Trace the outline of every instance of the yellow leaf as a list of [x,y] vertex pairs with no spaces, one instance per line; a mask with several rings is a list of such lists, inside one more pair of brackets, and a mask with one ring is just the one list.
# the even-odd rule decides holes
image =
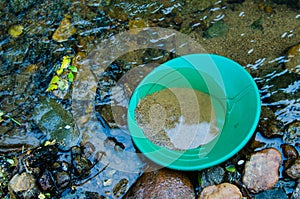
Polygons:
[[71,62],[71,58],[69,56],[65,56],[64,55],[63,60],[59,69],[56,71],[57,75],[61,75],[64,69],[68,68]]
[[59,77],[57,75],[53,76],[53,77],[50,82],[50,85],[53,84],[57,83],[59,81]]
[[69,67],[71,60],[72,59],[68,56],[64,56],[63,59],[62,63],[60,68],[64,69]]
[[47,92],[58,89],[58,85],[54,84],[50,84],[46,91]]

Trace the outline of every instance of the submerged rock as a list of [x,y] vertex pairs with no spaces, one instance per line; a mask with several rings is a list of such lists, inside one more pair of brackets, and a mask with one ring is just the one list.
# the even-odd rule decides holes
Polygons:
[[35,107],[33,115],[34,115],[34,121],[41,130],[45,133],[48,140],[55,140],[63,145],[67,148],[78,144],[79,139],[79,132],[75,123],[75,122],[70,113],[69,113],[63,108],[61,104],[57,103],[55,100],[47,98],[43,100]]
[[282,160],[281,154],[278,150],[271,148],[269,149],[265,149],[256,153],[252,154],[250,160],[246,163],[245,168],[243,179],[243,182],[246,186],[251,192],[256,193],[264,190],[271,189],[277,182],[279,178],[279,168],[281,164]]
[[260,199],[273,198],[288,199],[288,198],[285,192],[281,189],[273,189],[271,190],[267,190],[258,194],[254,196],[254,199]]
[[239,189],[235,185],[228,183],[221,183],[223,184],[209,186],[203,189],[203,190],[199,196],[198,199],[229,199],[227,198],[234,199],[238,199],[242,198],[242,195]]
[[[287,57],[289,58],[289,61],[285,63],[286,68],[290,71],[295,73],[300,74],[300,44],[297,44],[289,49],[287,53]],[[300,0],[299,3],[300,5]]]
[[290,177],[294,179],[300,179],[300,158],[298,158],[292,165],[291,167],[286,170],[286,174]]
[[216,22],[209,27],[204,33],[204,37],[208,38],[221,37],[225,36],[227,34],[228,30],[228,26],[223,22],[221,21],[217,21],[219,22]]
[[176,198],[195,199],[195,194],[192,185],[188,177],[181,172],[174,171],[165,169],[160,170],[146,173],[140,177],[134,185],[125,196],[124,199],[155,198]]
[[272,137],[281,136],[283,135],[283,133],[279,126],[279,122],[280,121],[276,120],[276,117],[274,113],[269,107],[263,106],[262,109],[260,118],[258,126],[259,130],[264,136],[268,138]]

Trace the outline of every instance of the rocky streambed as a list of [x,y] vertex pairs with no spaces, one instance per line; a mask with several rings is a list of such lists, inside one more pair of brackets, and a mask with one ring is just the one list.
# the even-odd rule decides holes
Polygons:
[[[109,0],[95,1],[72,0],[68,1],[50,1],[10,0],[0,2],[0,187],[0,198],[167,198],[171,197],[184,198],[300,198],[299,168],[299,108],[300,22],[299,1],[262,1],[258,0],[196,1],[192,0],[134,1]],[[131,94],[141,79],[158,65],[175,57],[197,51],[222,55],[234,60],[247,69],[259,87],[262,104],[262,111],[259,124],[250,142],[237,154],[222,164],[201,171],[183,172],[161,168],[148,160],[136,149],[132,142],[126,126],[126,111]],[[179,40],[171,40],[174,34],[181,35]],[[191,44],[202,47],[196,49]]]

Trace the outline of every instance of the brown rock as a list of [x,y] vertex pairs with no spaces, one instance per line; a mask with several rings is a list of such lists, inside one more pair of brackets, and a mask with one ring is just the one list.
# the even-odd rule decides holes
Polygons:
[[188,177],[183,174],[182,172],[174,171],[166,169],[150,172],[145,173],[139,178],[135,184],[129,191],[123,199],[154,198],[162,198],[160,199],[169,198],[175,198],[194,199],[195,195],[193,187]]
[[238,199],[242,198],[242,195],[239,189],[235,185],[228,183],[221,183],[223,184],[209,186],[203,189],[203,190],[199,196],[198,199],[229,199],[227,198],[234,199]]
[[300,177],[300,158],[298,158],[292,165],[291,167],[286,170],[286,174],[290,177],[294,179],[299,179]]
[[278,171],[282,161],[282,158],[280,152],[275,149],[271,148],[269,149],[265,149],[256,153],[252,154],[250,159],[245,165],[245,169],[243,178],[243,182],[246,186],[251,192],[255,193],[272,188],[276,183],[278,181],[279,177]]
[[258,127],[261,133],[266,137],[271,138],[269,137],[274,137],[281,136],[283,133],[278,125],[279,123],[276,119],[276,117],[273,111],[268,107],[264,106],[262,109]]
[[292,145],[284,144],[283,143],[282,148],[284,156],[288,159],[294,159],[298,157],[299,155],[297,150]]
[[285,64],[286,68],[292,72],[294,72],[298,74],[300,74],[300,44],[298,44],[292,47],[288,50],[287,57],[289,58],[289,62],[286,62]]

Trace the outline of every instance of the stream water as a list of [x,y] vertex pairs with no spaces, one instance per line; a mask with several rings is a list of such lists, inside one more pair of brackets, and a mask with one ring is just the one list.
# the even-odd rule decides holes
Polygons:
[[[225,56],[241,64],[253,77],[259,88],[262,104],[262,112],[260,122],[254,136],[246,147],[229,162],[244,159],[256,150],[273,147],[281,151],[283,144],[290,145],[299,152],[300,130],[300,25],[300,3],[289,3],[277,4],[282,1],[242,0],[207,1],[185,0],[137,1],[107,0],[81,0],[55,1],[10,0],[0,2],[0,156],[9,157],[42,145],[46,140],[55,140],[63,145],[62,150],[67,150],[74,145],[92,144],[95,148],[91,157],[96,159],[100,152],[105,152],[105,157],[93,169],[92,174],[97,174],[105,165],[109,165],[104,171],[88,182],[78,187],[75,192],[67,191],[63,193],[64,198],[81,197],[89,191],[108,198],[121,198],[143,172],[146,164],[144,157],[136,151],[126,126],[126,111],[131,94],[141,79],[159,64],[181,55],[192,53],[210,53]],[[7,196],[7,186],[0,183],[0,198]],[[67,59],[63,56],[69,56],[71,60],[62,73],[58,72]],[[280,181],[285,182],[294,181],[282,173]],[[290,195],[293,189],[287,186],[285,192]],[[56,82],[52,80],[55,75],[59,78]]]

